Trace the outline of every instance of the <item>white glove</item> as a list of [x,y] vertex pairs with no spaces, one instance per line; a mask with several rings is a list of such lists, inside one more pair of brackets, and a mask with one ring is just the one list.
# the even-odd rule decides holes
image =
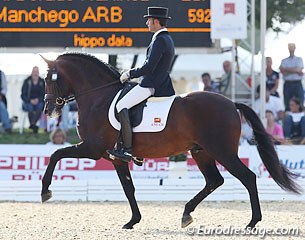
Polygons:
[[130,79],[130,70],[123,72],[120,77],[120,81],[123,83]]

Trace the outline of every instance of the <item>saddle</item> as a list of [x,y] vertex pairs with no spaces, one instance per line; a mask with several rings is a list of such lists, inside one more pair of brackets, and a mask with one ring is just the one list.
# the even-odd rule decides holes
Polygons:
[[[167,97],[151,97],[129,109],[129,114],[133,132],[159,132],[163,130],[166,126],[167,120],[169,113],[171,107],[176,98],[179,98],[179,96],[174,95]],[[113,128],[119,131],[121,127],[119,121],[118,113],[115,106],[119,100],[128,93],[131,89],[138,84],[133,82],[129,82],[124,84],[124,88],[117,93],[112,102],[109,109],[108,113],[108,117],[109,121]]]
[[[132,128],[133,127],[135,127],[139,125],[142,121],[143,117],[143,111],[145,106],[146,108],[147,99],[129,109],[129,114]],[[119,100],[123,98],[129,91],[137,85],[138,85],[138,83],[132,82],[126,82],[115,104],[115,105],[116,106]],[[115,118],[119,121],[118,113],[116,107],[114,108],[115,114]]]

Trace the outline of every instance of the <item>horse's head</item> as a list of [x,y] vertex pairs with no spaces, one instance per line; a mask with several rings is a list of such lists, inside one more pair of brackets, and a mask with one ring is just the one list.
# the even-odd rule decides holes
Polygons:
[[48,60],[42,56],[43,60],[48,64],[48,70],[45,79],[45,104],[44,113],[52,117],[56,117],[61,115],[63,106],[66,102],[65,99],[71,94],[71,90],[69,86],[67,81],[64,78],[64,74],[59,65],[57,60],[54,61]]
[[101,97],[102,96],[106,98],[111,95],[111,96],[122,87],[121,83],[119,80],[120,75],[118,71],[110,65],[105,63],[90,55],[79,53],[66,53],[61,55],[53,62],[42,57],[49,67],[47,75],[45,79],[46,86],[45,103],[45,113],[50,116],[56,116],[60,115],[64,105],[72,94],[79,101],[82,96],[86,106],[87,105],[91,105],[90,101],[95,101],[97,97]]

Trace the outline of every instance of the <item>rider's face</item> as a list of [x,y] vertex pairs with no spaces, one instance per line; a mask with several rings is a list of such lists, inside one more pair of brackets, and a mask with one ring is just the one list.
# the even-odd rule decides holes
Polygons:
[[156,24],[155,23],[156,19],[150,18],[148,18],[146,22],[146,24],[150,32],[156,32]]

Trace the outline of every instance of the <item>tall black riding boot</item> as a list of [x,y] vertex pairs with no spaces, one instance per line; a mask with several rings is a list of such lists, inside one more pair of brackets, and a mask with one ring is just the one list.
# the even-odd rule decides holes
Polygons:
[[132,159],[132,129],[130,121],[128,109],[124,107],[119,113],[119,118],[121,125],[121,130],[123,142],[123,149],[118,149],[108,150],[109,154],[121,159],[122,161],[126,162],[130,162]]

